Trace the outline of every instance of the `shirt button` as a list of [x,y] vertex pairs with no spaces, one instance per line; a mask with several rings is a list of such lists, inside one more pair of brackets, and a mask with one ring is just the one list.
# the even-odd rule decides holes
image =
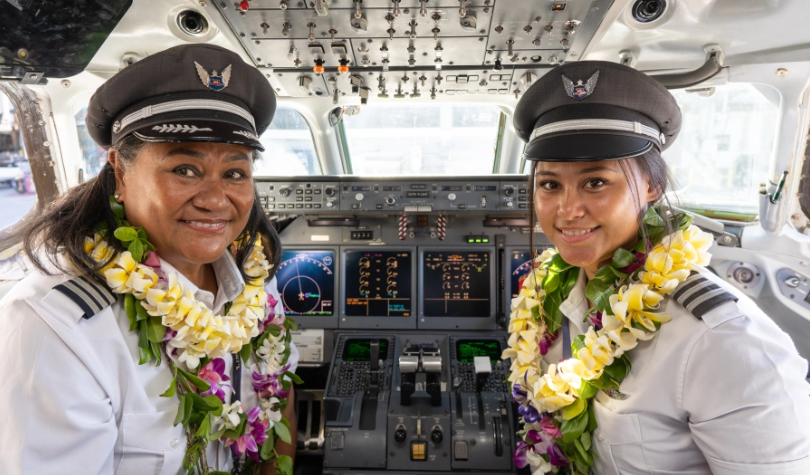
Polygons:
[[178,444],[180,439],[174,438],[170,441],[170,446],[171,448],[175,448]]
[[605,437],[601,432],[598,432],[596,435],[596,436],[599,441],[604,441]]

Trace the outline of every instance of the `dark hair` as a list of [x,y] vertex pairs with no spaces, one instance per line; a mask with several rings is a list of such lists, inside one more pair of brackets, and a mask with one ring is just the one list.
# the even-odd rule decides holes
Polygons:
[[[46,274],[53,275],[45,260],[61,272],[77,275],[86,275],[103,282],[97,272],[110,262],[96,263],[85,251],[85,237],[92,237],[98,225],[103,223],[110,231],[116,227],[115,217],[109,203],[109,198],[116,190],[114,168],[107,162],[98,175],[74,188],[58,199],[55,204],[28,227],[24,237],[24,250],[36,268]],[[242,266],[257,238],[261,238],[265,254],[273,266],[269,273],[269,279],[275,275],[281,257],[281,243],[277,232],[265,214],[256,195],[245,229],[237,239],[248,239],[247,246],[242,246],[235,259],[244,278],[248,279]],[[131,163],[147,143],[128,135],[113,147],[124,164]],[[109,243],[118,253],[126,250],[122,243],[111,234],[106,237]],[[260,157],[259,152],[254,152],[254,161]]]
[[[642,238],[650,245],[649,240],[642,225],[643,217],[649,207],[655,207],[660,215],[665,218],[666,233],[670,234],[675,231],[672,221],[666,218],[672,205],[668,195],[674,183],[668,166],[658,148],[653,146],[649,151],[642,155],[625,159],[618,161],[629,186],[632,183],[634,170],[638,172],[649,184],[652,188],[658,191],[657,199],[646,204],[637,210],[637,217]],[[534,243],[534,233],[536,218],[534,203],[534,198],[536,190],[536,173],[538,161],[532,163],[529,179],[529,202],[528,206],[530,210],[530,249],[532,256],[536,254]],[[631,191],[635,198],[635,203],[639,202],[635,187],[630,186]]]

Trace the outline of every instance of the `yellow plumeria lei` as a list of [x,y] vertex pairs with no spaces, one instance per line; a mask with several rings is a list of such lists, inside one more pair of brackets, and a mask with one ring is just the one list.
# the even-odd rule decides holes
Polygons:
[[[227,305],[225,315],[216,315],[186,288],[176,272],[166,274],[159,271],[160,262],[143,229],[131,227],[124,217],[123,206],[110,199],[119,226],[113,234],[123,243],[129,243],[127,251],[116,252],[105,239],[107,231],[102,229],[85,239],[85,251],[96,263],[104,265],[99,272],[113,293],[122,295],[131,330],[139,332],[140,365],[155,359],[160,366],[161,353],[176,354],[187,370],[176,367],[169,356],[167,360],[174,374],[174,380],[162,397],[173,397],[176,391],[181,401],[175,423],[183,423],[189,441],[184,466],[188,473],[217,474],[206,465],[205,449],[209,441],[221,439],[240,457],[245,453],[251,457],[246,468],[258,469],[259,460],[275,462],[278,473],[292,473],[291,457],[277,454],[274,449],[276,437],[290,443],[291,439],[289,422],[281,415],[288,403],[287,397],[292,382],[303,382],[289,370],[291,332],[296,327],[294,320],[271,313],[276,303],[263,289],[272,267],[264,254],[261,239],[256,239],[243,266],[247,279],[243,291]],[[238,354],[244,363],[254,356],[252,384],[259,396],[261,405],[245,414],[241,402],[224,405],[224,393],[219,386],[227,385],[223,362],[218,360],[228,354]],[[233,244],[236,249],[248,243],[246,239]]]
[[[666,217],[680,229],[660,239],[663,219],[653,210],[644,217],[648,235],[661,241],[647,253],[617,250],[612,263],[602,268],[588,285],[587,294],[599,312],[601,328],[592,326],[572,342],[572,358],[550,365],[545,373],[541,369],[542,356],[563,320],[558,307],[577,279],[579,269],[566,264],[554,249],[547,250],[536,259],[538,265],[524,281],[518,297],[513,299],[511,307],[509,348],[503,351],[502,359],[511,358],[511,373],[508,379],[513,386],[513,397],[520,405],[522,428],[518,434],[522,439],[515,454],[517,466],[531,465],[533,473],[556,473],[560,467],[568,466],[573,474],[586,474],[594,464],[591,450],[591,436],[597,425],[590,402],[598,390],[614,391],[631,369],[625,353],[635,348],[640,340],[652,340],[661,324],[668,322],[671,317],[659,311],[662,300],[694,271],[709,263],[710,255],[707,251],[713,241],[712,236],[691,224],[691,219],[683,213],[674,213]],[[646,246],[642,239],[637,247],[644,251]]]

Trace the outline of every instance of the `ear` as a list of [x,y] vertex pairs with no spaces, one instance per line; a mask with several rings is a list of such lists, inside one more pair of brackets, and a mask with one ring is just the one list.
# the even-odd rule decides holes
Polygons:
[[645,178],[644,180],[646,188],[646,194],[645,203],[649,203],[657,201],[661,198],[661,186],[651,184],[649,178]]
[[116,183],[115,194],[119,195],[117,202],[124,202],[125,198],[126,190],[124,176],[124,165],[116,149],[108,149],[108,161],[113,169]]

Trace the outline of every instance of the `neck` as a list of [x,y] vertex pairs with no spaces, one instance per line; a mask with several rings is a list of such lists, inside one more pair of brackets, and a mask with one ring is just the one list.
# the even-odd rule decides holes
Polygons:
[[215,295],[218,291],[218,287],[215,273],[212,264],[206,264],[178,263],[176,264],[166,259],[175,269],[195,285],[199,288],[210,292]]

